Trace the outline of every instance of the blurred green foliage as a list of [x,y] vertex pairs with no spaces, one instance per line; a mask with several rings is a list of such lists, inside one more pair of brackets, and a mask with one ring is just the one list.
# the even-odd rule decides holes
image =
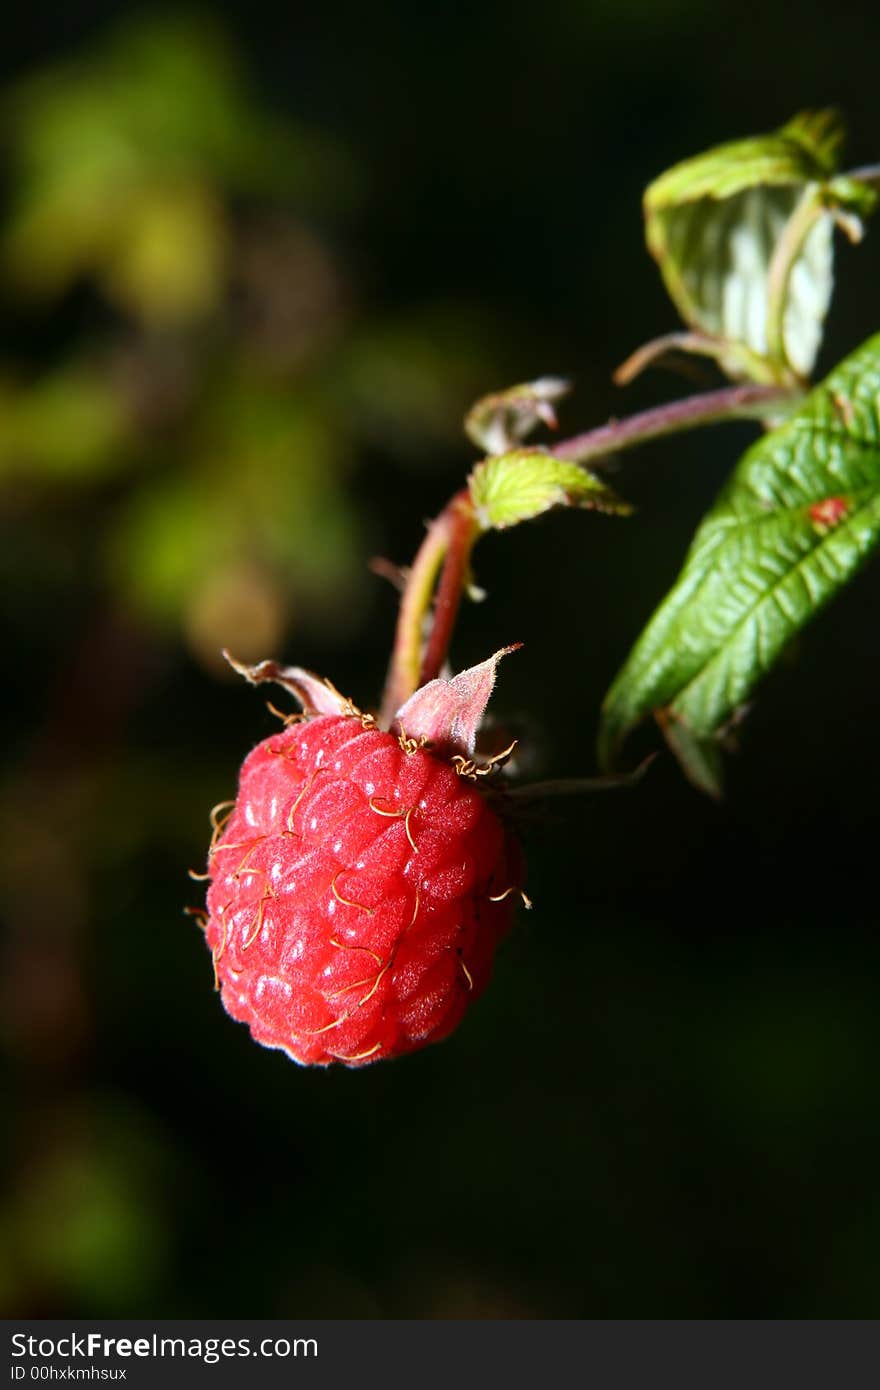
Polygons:
[[263,114],[243,82],[236,61],[216,29],[204,23],[164,21],[124,28],[88,59],[48,69],[18,86],[6,101],[14,179],[12,205],[2,244],[7,270],[19,290],[43,297],[59,293],[84,273],[93,277],[107,296],[122,309],[155,326],[184,324],[217,309],[234,254],[226,205],[227,197],[304,191],[319,150],[294,129]]
[[103,374],[87,366],[72,365],[49,373],[26,387],[8,377],[0,385],[0,480],[42,478],[60,483],[92,478],[126,466],[129,441],[129,417],[124,401]]
[[6,97],[11,186],[10,209],[0,240],[0,265],[9,291],[25,302],[55,301],[89,285],[111,312],[88,322],[64,344],[62,365],[27,380],[10,367],[0,379],[0,476],[34,489],[37,506],[52,485],[89,489],[116,481],[101,540],[108,591],[152,625],[182,632],[197,658],[215,668],[224,644],[250,660],[278,648],[291,624],[316,627],[343,609],[353,621],[364,563],[362,510],[353,505],[349,482],[358,431],[448,437],[473,379],[475,355],[460,352],[457,332],[433,333],[424,322],[354,320],[353,284],[316,220],[357,201],[359,176],[338,143],[267,113],[251,92],[230,43],[208,22],[159,20],[123,26],[89,53],[22,80]]

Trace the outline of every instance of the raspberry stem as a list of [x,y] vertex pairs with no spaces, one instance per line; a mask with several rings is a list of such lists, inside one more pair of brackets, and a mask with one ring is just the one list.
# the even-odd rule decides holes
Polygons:
[[462,595],[467,585],[470,571],[470,555],[480,530],[468,490],[464,489],[453,498],[446,508],[448,535],[447,550],[435,597],[432,623],[422,660],[418,683],[420,687],[438,676],[445,660],[453,632]]
[[[446,657],[463,591],[467,585],[471,551],[480,531],[468,490],[464,489],[455,495],[430,525],[408,575],[401,601],[392,655],[382,706],[382,721],[387,724],[414,691],[438,675]],[[427,640],[423,636],[426,621],[437,586]]]
[[760,417],[769,413],[777,404],[783,410],[797,401],[802,393],[793,387],[757,385],[739,385],[699,394],[651,408],[593,429],[553,445],[550,451],[556,457],[599,467],[604,458],[665,435],[733,419]]
[[[468,488],[455,494],[441,513],[432,521],[407,577],[401,601],[381,713],[382,724],[389,725],[400,707],[421,687],[439,675],[448,651],[462,595],[468,583],[471,551],[481,529]],[[795,390],[778,386],[740,385],[694,396],[611,422],[556,444],[551,451],[557,458],[600,465],[606,456],[667,434],[735,418],[760,417],[778,404],[782,409],[798,396]]]

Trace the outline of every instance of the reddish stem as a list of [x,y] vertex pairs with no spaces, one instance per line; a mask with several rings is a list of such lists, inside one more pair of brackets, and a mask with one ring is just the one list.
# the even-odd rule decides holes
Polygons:
[[597,462],[604,457],[664,435],[737,418],[752,418],[766,414],[776,404],[784,406],[797,399],[801,393],[791,388],[759,385],[741,385],[699,394],[643,411],[621,420],[613,420],[604,425],[556,444],[550,451],[557,457],[581,463]]
[[[388,726],[399,708],[415,690],[438,676],[447,654],[463,592],[468,582],[471,551],[480,531],[468,489],[458,492],[431,524],[409,572],[400,606],[394,645],[382,706],[381,721]],[[722,420],[765,415],[774,404],[785,405],[797,398],[798,392],[777,387],[747,385],[727,388],[676,401],[606,425],[558,443],[551,452],[558,457],[580,462],[601,461],[603,457],[663,435]],[[427,640],[424,630],[437,586]]]
[[464,489],[448,503],[448,546],[435,598],[432,625],[423,657],[418,682],[419,687],[438,676],[446,658],[463,592],[468,582],[471,552],[479,531],[468,489]]
[[[478,530],[469,494],[466,488],[455,495],[430,526],[408,574],[399,612],[394,644],[381,711],[382,723],[389,724],[400,707],[416,689],[439,673],[447,652],[463,590],[467,582],[470,555]],[[423,632],[439,571],[440,575],[430,634],[423,654]]]

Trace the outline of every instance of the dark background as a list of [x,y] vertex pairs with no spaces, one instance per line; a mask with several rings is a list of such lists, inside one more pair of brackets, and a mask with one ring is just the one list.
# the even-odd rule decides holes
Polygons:
[[[246,641],[257,612],[280,655],[322,672],[364,705],[378,694],[394,619],[393,591],[365,568],[374,553],[405,561],[473,458],[457,422],[476,394],[552,371],[576,380],[562,423],[571,432],[690,388],[660,373],[617,393],[609,373],[638,343],[677,325],[641,239],[640,191],[666,165],[719,141],[772,128],[805,106],[838,104],[851,127],[848,165],[880,159],[879,11],[842,4],[506,3],[212,9],[250,86],[249,104],[332,146],[301,185],[273,167],[258,186],[207,170],[228,228],[230,279],[204,312],[180,322],[102,287],[97,262],[45,296],[21,294],[22,270],[5,270],[1,382],[20,407],[45,374],[76,361],[128,363],[142,394],[160,377],[173,402],[131,417],[102,464],[78,455],[67,415],[50,435],[60,465],[42,468],[41,433],[0,442],[0,594],[8,652],[0,852],[8,879],[2,1027],[8,1060],[6,1179],[0,1219],[0,1292],[7,1316],[702,1317],[874,1316],[880,1310],[876,979],[878,572],[870,569],[813,627],[760,695],[720,807],[695,794],[664,755],[637,790],[563,803],[531,830],[529,891],[536,902],[501,952],[493,987],[451,1041],[403,1061],[356,1071],[300,1071],[226,1018],[212,992],[210,959],[183,905],[199,900],[185,870],[204,861],[208,807],[231,793],[241,756],[273,727],[259,696],[222,675],[211,652]],[[521,639],[498,684],[496,713],[523,721],[539,775],[590,774],[600,699],[638,632],[676,573],[694,526],[754,430],[737,425],[656,445],[622,460],[614,482],[639,508],[632,521],[563,514],[483,543],[476,567],[489,599],[464,613],[453,654],[458,667]],[[290,469],[265,483],[316,500],[290,556],[255,503],[256,558],[238,536],[249,602],[200,588],[209,560],[165,590],[151,572],[157,546],[209,545],[210,449],[224,445],[230,380],[248,396],[235,436],[260,478],[265,400],[307,402],[309,440],[328,440],[330,492]],[[14,91],[29,74],[104,51],[119,5],[21,9],[4,27],[3,76]],[[242,238],[265,225],[309,231],[306,270],[293,254],[268,279],[264,318],[286,286],[327,280],[262,359],[234,294]],[[856,250],[842,246],[821,371],[880,326],[880,230]],[[16,121],[6,124],[6,214],[22,190]],[[324,516],[339,521],[336,559],[308,561]],[[142,530],[142,498],[171,487],[158,531]],[[193,519],[173,533],[178,477]],[[265,573],[260,526],[279,551]],[[26,419],[50,420],[40,396]],[[225,481],[216,505],[237,511]],[[48,244],[67,245],[63,217]]]

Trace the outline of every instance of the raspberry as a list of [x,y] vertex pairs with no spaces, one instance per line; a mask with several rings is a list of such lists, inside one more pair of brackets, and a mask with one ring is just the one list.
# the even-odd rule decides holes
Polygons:
[[[296,689],[310,715],[257,745],[243,763],[237,800],[210,850],[207,937],[224,1006],[263,1045],[284,1050],[297,1063],[325,1066],[337,1060],[353,1067],[404,1054],[450,1035],[489,981],[496,948],[510,926],[522,874],[522,858],[513,837],[477,786],[477,768],[466,752],[441,756],[407,733],[382,731],[325,685],[318,707],[344,713],[316,713],[313,688],[304,699],[301,678]],[[280,679],[275,666],[245,671],[251,679]]]

